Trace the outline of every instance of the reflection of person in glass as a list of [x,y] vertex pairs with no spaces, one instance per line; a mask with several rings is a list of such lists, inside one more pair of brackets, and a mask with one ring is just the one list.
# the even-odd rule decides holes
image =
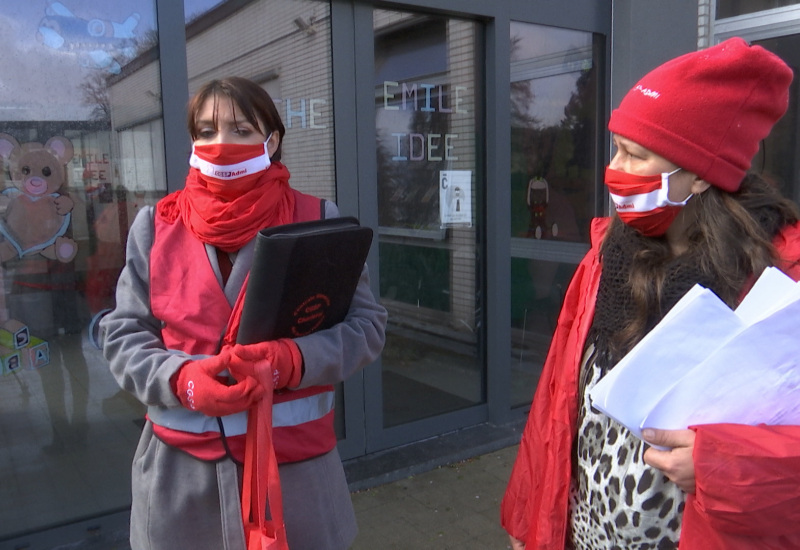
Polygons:
[[645,443],[591,408],[587,391],[662,318],[696,282],[712,290],[731,307],[736,305],[762,270],[774,264],[796,279],[800,278],[800,226],[797,207],[758,175],[747,173],[761,141],[787,109],[792,70],[776,56],[737,37],[705,50],[679,57],[649,72],[625,97],[608,122],[617,150],[604,176],[617,210],[616,218],[593,221],[592,248],[578,268],[568,291],[502,505],[502,521],[515,549],[675,548],[702,549],[800,548],[800,426],[712,424],[681,430],[644,430]]
[[529,180],[525,189],[526,206],[529,214],[527,230],[520,234],[526,238],[569,241],[580,241],[580,234],[575,213],[572,205],[559,188],[562,184],[558,178],[554,179],[536,176]]
[[[357,528],[333,427],[333,386],[375,359],[383,347],[386,312],[372,296],[365,268],[346,320],[335,327],[293,340],[285,339],[245,346],[219,345],[250,266],[256,233],[264,227],[339,215],[335,204],[294,191],[289,185],[289,171],[280,161],[284,126],[270,96],[254,82],[237,77],[206,83],[190,101],[188,123],[194,146],[185,188],[162,199],[155,207],[141,209],[130,229],[125,266],[118,284],[115,309],[101,321],[105,334],[104,352],[120,385],[148,406],[147,420],[133,464],[131,526],[131,544],[135,549],[212,548],[245,548],[240,498],[240,479],[248,410],[267,391],[276,391],[273,413],[274,447],[278,459],[288,542],[292,549],[345,549],[353,542]],[[226,368],[236,383],[230,384],[218,377]],[[272,387],[266,388],[258,381],[267,379]]]
[[549,187],[547,181],[543,178],[531,178],[528,183],[526,197],[526,202],[530,215],[527,236],[539,239],[550,236],[555,237],[558,235],[558,226],[554,221],[549,229],[547,226],[547,208],[549,200]]

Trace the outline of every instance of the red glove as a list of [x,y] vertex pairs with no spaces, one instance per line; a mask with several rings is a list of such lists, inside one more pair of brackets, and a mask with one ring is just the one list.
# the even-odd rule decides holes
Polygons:
[[174,383],[173,390],[185,408],[200,412],[208,416],[224,416],[237,413],[249,409],[263,396],[265,389],[254,377],[233,375],[238,383],[227,385],[225,379],[216,375],[230,367],[230,352],[224,350],[221,354],[203,359],[190,361],[184,364],[172,378]]
[[264,384],[264,380],[272,380],[273,389],[294,388],[300,384],[303,372],[303,357],[298,347],[292,339],[286,338],[277,340],[245,345],[238,344],[230,348],[232,356],[229,371],[237,377],[255,377]]

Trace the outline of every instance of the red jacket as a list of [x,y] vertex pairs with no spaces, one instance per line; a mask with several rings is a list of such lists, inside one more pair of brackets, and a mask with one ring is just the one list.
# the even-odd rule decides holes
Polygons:
[[[697,494],[688,495],[683,519],[680,550],[727,550],[800,548],[800,426],[753,426],[717,424],[692,427],[697,433],[693,452]],[[568,495],[571,473],[571,456],[579,406],[578,377],[585,342],[593,317],[601,269],[598,252],[610,219],[593,219],[591,231],[591,248],[578,267],[568,289],[520,444],[519,451],[501,507],[501,524],[514,537],[526,543],[526,549],[564,549],[568,525]],[[778,267],[796,280],[800,280],[800,227],[800,223],[785,229],[774,241],[783,261]]]

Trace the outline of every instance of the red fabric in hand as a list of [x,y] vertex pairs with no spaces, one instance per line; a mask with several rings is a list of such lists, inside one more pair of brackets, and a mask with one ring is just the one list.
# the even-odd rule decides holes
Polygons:
[[303,371],[303,360],[301,352],[293,340],[286,338],[277,340],[243,345],[238,344],[230,348],[231,358],[229,368],[232,374],[237,377],[252,377],[263,381],[265,371],[269,371],[273,384],[273,389],[296,388],[300,383]]
[[253,376],[240,376],[232,372],[237,383],[229,385],[218,375],[230,366],[231,357],[229,351],[223,351],[221,354],[203,359],[190,361],[184,364],[173,378],[176,396],[186,408],[200,412],[208,416],[225,416],[247,410],[263,396],[265,389]]

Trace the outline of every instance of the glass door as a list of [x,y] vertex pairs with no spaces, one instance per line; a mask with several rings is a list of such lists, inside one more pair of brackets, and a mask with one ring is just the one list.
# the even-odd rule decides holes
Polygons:
[[[0,234],[0,479],[0,541],[89,518],[113,514],[130,506],[130,467],[145,409],[118,388],[97,345],[96,319],[114,304],[114,288],[123,263],[128,227],[141,207],[153,204],[167,192],[155,1],[151,0],[64,2],[2,2],[4,53],[0,61],[3,78],[0,88],[0,160],[2,164]],[[14,548],[29,547],[27,542],[16,541]],[[152,67],[143,68],[143,60],[149,60]]]
[[594,33],[512,21],[510,29],[511,187],[510,237],[511,243],[511,406],[526,406],[530,404],[550,342],[566,288],[577,265],[588,249],[590,220],[596,214],[600,200],[597,185],[599,133],[605,130],[599,122],[603,111],[601,101],[603,36]]
[[404,426],[486,403],[485,379],[481,243],[483,175],[480,138],[483,115],[482,90],[482,27],[474,22],[448,17],[375,9],[373,16],[374,42],[374,72],[380,298],[390,314],[381,372],[381,430]]
[[761,149],[752,164],[769,181],[776,185],[784,195],[800,204],[800,156],[800,105],[797,78],[797,69],[800,58],[800,33],[773,38],[753,41],[753,43],[759,45],[781,57],[795,72],[795,79],[792,85],[787,113],[775,126],[771,133],[762,143]]

